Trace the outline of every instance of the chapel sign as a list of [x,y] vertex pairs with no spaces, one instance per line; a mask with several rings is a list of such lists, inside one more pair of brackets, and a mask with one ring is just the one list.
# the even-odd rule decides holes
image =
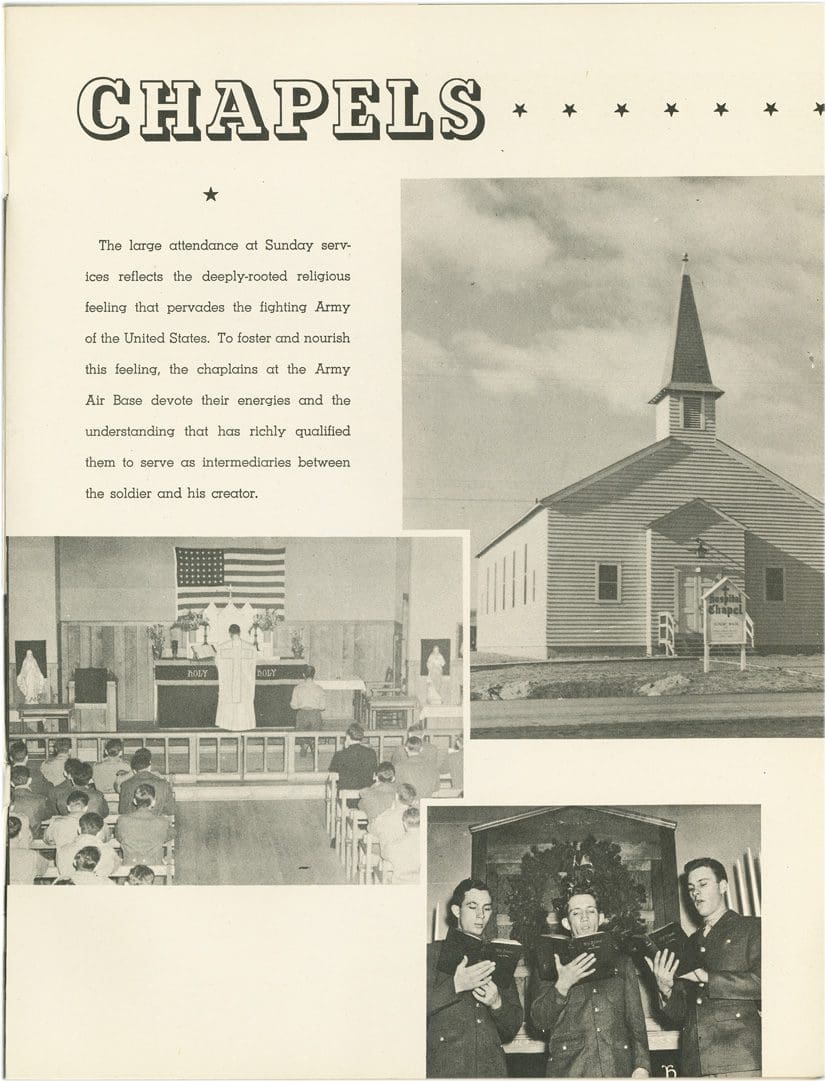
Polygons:
[[702,595],[705,672],[709,670],[709,650],[712,645],[732,645],[740,647],[740,668],[744,670],[746,662],[746,594],[727,577],[723,577]]

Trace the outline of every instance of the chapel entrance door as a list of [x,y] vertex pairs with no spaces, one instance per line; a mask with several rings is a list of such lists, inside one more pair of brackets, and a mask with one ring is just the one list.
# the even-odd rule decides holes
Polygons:
[[677,592],[678,607],[677,616],[677,632],[681,634],[703,634],[703,615],[702,596],[720,577],[719,573],[706,568],[700,570],[692,569],[685,569],[677,572],[679,580]]

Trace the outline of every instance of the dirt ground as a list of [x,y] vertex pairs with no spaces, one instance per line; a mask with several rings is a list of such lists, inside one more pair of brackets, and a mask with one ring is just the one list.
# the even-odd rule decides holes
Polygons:
[[[662,687],[661,694],[685,694],[750,693],[772,691],[815,691],[824,689],[823,660],[821,656],[753,656],[748,658],[746,671],[741,672],[735,659],[712,660],[710,673],[702,672],[702,657],[667,660],[607,660],[532,662],[487,669],[471,668],[471,700],[527,698],[557,699],[587,697],[621,697],[638,695],[643,686],[666,679],[671,686]],[[503,658],[480,654],[473,657],[470,665],[502,663]],[[670,680],[675,676],[682,676],[683,680]]]

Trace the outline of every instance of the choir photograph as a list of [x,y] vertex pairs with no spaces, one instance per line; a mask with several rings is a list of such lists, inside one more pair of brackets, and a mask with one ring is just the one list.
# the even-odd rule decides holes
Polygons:
[[472,735],[481,738],[822,736],[823,707],[822,298],[822,179],[813,177],[655,178],[409,181],[404,187],[405,526],[437,528],[442,521],[471,530],[473,547],[471,634]]
[[463,794],[463,555],[460,535],[415,535],[394,537],[314,538],[10,537],[7,542],[8,641],[7,863],[9,884],[223,885],[335,884],[402,885],[419,883],[421,856],[420,802]]
[[761,1077],[761,810],[758,805],[695,805],[652,806],[429,806],[427,816],[427,1077]]

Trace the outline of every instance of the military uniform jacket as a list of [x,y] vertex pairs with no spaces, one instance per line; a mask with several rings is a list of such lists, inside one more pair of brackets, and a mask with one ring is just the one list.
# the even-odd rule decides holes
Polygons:
[[682,1027],[681,1054],[683,1075],[694,1076],[761,1071],[761,920],[728,910],[714,925],[706,936],[699,930],[691,936],[691,947],[702,960],[699,966],[708,972],[708,985],[677,979],[671,996],[663,1008],[664,1018]]
[[498,1011],[476,1001],[470,991],[456,993],[452,975],[437,969],[442,942],[435,942],[428,945],[427,1016],[427,1077],[456,1078],[507,1077],[507,1069],[502,1044],[510,1042],[516,1035],[523,1021],[523,1012],[515,984],[500,990],[502,1003]]
[[558,994],[555,983],[538,980],[530,1011],[531,1021],[547,1036],[548,1056],[546,1073],[547,1077],[575,1077],[612,1078],[629,1077],[637,1067],[651,1071],[645,1021],[636,971],[631,961],[622,955],[617,966],[616,975],[604,980],[587,980],[574,985],[565,996]]

